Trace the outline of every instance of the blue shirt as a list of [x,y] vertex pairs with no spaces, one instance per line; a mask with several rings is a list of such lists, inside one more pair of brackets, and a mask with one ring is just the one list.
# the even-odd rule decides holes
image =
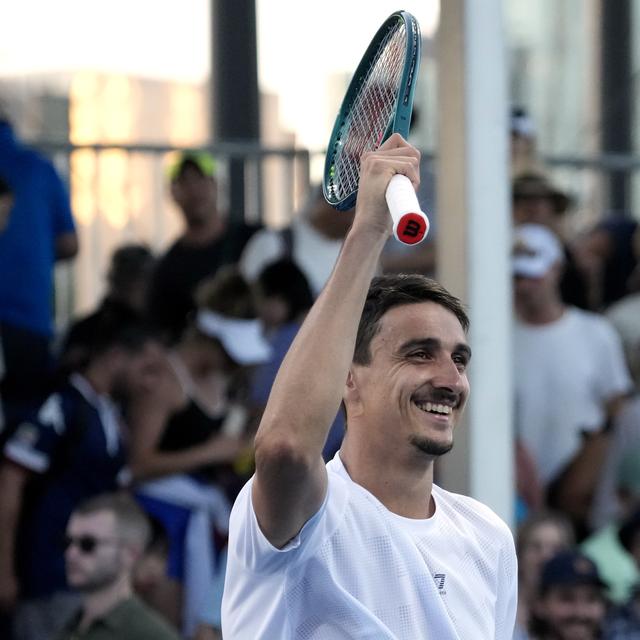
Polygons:
[[123,474],[125,460],[118,412],[107,397],[96,394],[85,378],[75,373],[61,390],[49,396],[30,421],[22,422],[5,446],[4,453],[9,460],[37,474],[27,486],[25,513],[17,540],[18,574],[22,596],[26,598],[45,596],[67,588],[62,543],[69,516],[79,504],[90,497],[117,489]]
[[0,235],[0,321],[46,335],[52,335],[52,306],[53,286],[52,277],[55,258],[55,240],[57,236],[75,230],[67,191],[51,162],[36,152],[17,141],[10,126],[4,122],[0,122],[0,176],[9,186],[13,194],[14,202],[6,228]]

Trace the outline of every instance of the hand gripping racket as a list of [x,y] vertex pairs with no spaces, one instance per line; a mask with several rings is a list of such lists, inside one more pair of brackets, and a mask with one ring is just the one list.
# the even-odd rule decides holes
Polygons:
[[[375,150],[393,133],[397,132],[406,138],[409,132],[415,87],[420,59],[421,39],[419,26],[415,18],[406,11],[392,13],[379,29],[367,49],[350,83],[333,128],[325,162],[323,190],[326,201],[340,211],[352,209],[356,202],[360,173],[360,160],[363,153]],[[396,175],[391,179],[386,192],[386,199],[393,222],[393,231],[395,238],[406,244],[417,244],[425,238],[429,227],[427,216],[421,211],[412,183],[405,175]]]

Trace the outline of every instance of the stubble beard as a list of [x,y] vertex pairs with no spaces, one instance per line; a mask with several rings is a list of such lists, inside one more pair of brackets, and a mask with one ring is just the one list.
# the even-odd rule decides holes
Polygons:
[[429,438],[415,435],[412,435],[409,439],[410,444],[425,455],[432,457],[439,457],[449,452],[453,447],[453,441],[447,442],[439,442]]

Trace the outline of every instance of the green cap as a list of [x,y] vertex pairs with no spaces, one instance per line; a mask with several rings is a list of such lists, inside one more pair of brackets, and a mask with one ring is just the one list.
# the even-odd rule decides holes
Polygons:
[[203,176],[210,177],[215,176],[217,167],[215,159],[208,153],[203,151],[183,151],[177,153],[172,159],[169,165],[168,172],[168,176],[172,182],[180,177],[186,165],[193,165],[201,172]]

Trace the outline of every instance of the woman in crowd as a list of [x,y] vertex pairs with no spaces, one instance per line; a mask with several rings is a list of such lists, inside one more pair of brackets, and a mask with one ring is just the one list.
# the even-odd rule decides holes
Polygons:
[[138,500],[147,511],[162,522],[169,536],[169,580],[159,588],[157,605],[176,623],[181,623],[186,637],[193,637],[205,611],[215,608],[215,603],[204,601],[204,594],[210,594],[221,569],[219,559],[223,544],[214,540],[222,540],[226,534],[230,503],[242,480],[233,471],[233,464],[250,444],[245,432],[247,414],[244,404],[247,368],[267,360],[271,352],[253,312],[252,295],[249,287],[232,267],[218,272],[213,279],[202,284],[196,294],[198,308],[181,339],[169,354],[166,370],[157,385],[130,409],[131,443],[131,468],[138,487]]

